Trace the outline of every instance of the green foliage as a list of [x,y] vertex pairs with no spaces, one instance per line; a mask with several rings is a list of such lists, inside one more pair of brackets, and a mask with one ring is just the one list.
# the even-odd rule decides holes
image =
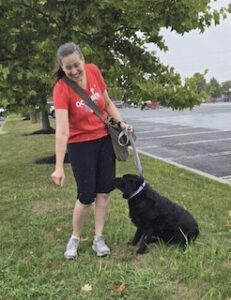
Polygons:
[[222,93],[226,95],[231,95],[231,79],[230,81],[226,81],[222,83],[221,90],[222,88]]
[[208,86],[208,93],[209,93],[211,97],[217,97],[221,96],[222,91],[220,83],[214,78],[212,78],[209,83]]
[[[210,1],[192,0],[169,1],[133,0],[88,0],[70,1],[54,0],[20,0],[0,1],[0,31],[1,37],[0,60],[0,76],[4,79],[0,83],[0,104],[12,111],[16,111],[20,109],[33,110],[37,107],[42,110],[46,110],[46,99],[51,96],[52,88],[54,82],[53,73],[55,61],[56,50],[61,43],[74,40],[82,48],[87,62],[93,62],[99,65],[108,83],[109,92],[113,96],[121,95],[125,98],[133,98],[137,101],[145,98],[147,94],[157,92],[157,98],[163,103],[175,108],[191,107],[199,102],[201,98],[191,81],[181,83],[179,76],[170,68],[162,65],[154,53],[149,53],[145,48],[145,43],[153,43],[161,49],[168,50],[159,30],[164,27],[169,28],[181,34],[197,28],[202,31],[213,22],[218,25],[221,16],[227,12],[223,8],[220,12],[211,10],[209,5]],[[195,101],[191,97],[195,95]]]

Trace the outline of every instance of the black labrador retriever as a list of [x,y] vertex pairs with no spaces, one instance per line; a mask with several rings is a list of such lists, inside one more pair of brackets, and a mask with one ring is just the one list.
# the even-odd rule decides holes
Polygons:
[[199,233],[198,224],[191,214],[183,208],[167,199],[168,198],[162,196],[152,189],[150,185],[145,181],[143,177],[131,174],[127,174],[120,178],[115,178],[114,184],[116,189],[117,188],[123,192],[123,198],[128,199],[129,215],[133,223],[136,225],[137,229],[132,242],[132,245],[136,245],[141,240],[139,247],[136,253],[142,255],[145,251],[148,243],[161,240],[169,244],[177,244],[184,250],[190,242],[195,240]]

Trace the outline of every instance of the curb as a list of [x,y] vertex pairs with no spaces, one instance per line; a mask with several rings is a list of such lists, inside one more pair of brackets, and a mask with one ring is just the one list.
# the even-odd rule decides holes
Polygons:
[[168,160],[152,154],[148,153],[144,151],[140,150],[137,149],[139,153],[140,153],[146,156],[162,161],[169,164],[173,165],[177,167],[194,173],[208,178],[214,181],[220,182],[221,183],[226,184],[231,186],[231,182],[228,181],[220,178],[213,175],[208,174],[208,173],[191,168],[175,162]]

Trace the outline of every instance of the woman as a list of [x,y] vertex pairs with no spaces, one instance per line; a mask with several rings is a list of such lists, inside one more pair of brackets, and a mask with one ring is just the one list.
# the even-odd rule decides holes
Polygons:
[[109,200],[109,194],[113,189],[113,180],[115,176],[115,158],[110,137],[107,129],[105,125],[85,103],[61,78],[65,75],[85,90],[85,91],[97,105],[104,116],[110,115],[128,132],[132,132],[132,127],[125,123],[118,110],[109,97],[106,89],[106,85],[99,69],[94,64],[85,64],[83,54],[76,44],[70,42],[60,46],[57,52],[57,81],[54,87],[53,95],[56,119],[56,163],[55,170],[51,176],[54,183],[63,187],[65,177],[63,165],[65,154],[67,149],[73,172],[77,185],[77,199],[73,213],[73,232],[67,244],[64,256],[68,259],[74,259],[78,254],[78,249],[80,241],[81,230],[86,220],[87,215],[90,205],[94,203],[95,236],[93,242],[92,249],[96,252],[97,256],[105,256],[110,254],[110,250],[103,238],[103,232]]

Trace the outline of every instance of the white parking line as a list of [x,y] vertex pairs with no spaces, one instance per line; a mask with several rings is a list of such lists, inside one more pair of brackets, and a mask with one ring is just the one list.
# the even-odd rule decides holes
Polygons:
[[196,144],[205,143],[209,143],[223,141],[227,141],[231,140],[231,138],[221,138],[221,139],[205,140],[196,141],[186,142],[178,143],[174,145],[185,145]]
[[139,140],[146,140],[162,138],[168,138],[182,136],[187,136],[196,135],[205,134],[214,133],[223,132],[223,130],[209,130],[211,131],[207,131],[193,132],[185,133],[170,135],[164,135],[152,137],[139,137]]
[[[136,128],[136,124],[132,123],[133,124],[133,128],[134,128],[136,132],[141,129],[140,133],[141,132],[142,134],[142,129],[145,129],[143,130],[153,128],[153,124],[140,124],[139,122]],[[160,125],[157,126],[159,127],[154,127],[154,129],[157,129],[162,131],[163,130],[169,130],[167,129],[172,128],[172,126],[168,125],[164,126]],[[153,132],[152,130],[151,132]]]
[[158,145],[150,145],[148,146],[137,146],[138,149],[145,149],[158,148],[162,146]]
[[225,180],[231,181],[231,175],[226,176],[220,177],[221,178]]
[[[135,134],[139,134],[148,133],[152,133],[156,130],[155,129],[153,130],[149,130],[139,131],[135,131]],[[159,131],[159,127],[157,130]],[[161,129],[161,131],[162,131],[162,130]]]
[[173,158],[169,157],[165,159],[175,160],[173,161],[178,161],[184,159],[192,159],[206,157],[217,157],[231,155],[231,151],[222,151],[224,152],[211,153],[207,153],[192,155],[181,156],[180,158]]
[[[159,127],[155,128],[154,128],[151,130],[135,131],[135,134],[151,133],[152,133],[156,131],[161,132],[171,130],[171,128],[163,128],[163,129]],[[189,130],[189,128],[187,127],[183,127],[181,128],[177,128],[178,132],[180,130]],[[175,129],[174,127],[173,129]]]

